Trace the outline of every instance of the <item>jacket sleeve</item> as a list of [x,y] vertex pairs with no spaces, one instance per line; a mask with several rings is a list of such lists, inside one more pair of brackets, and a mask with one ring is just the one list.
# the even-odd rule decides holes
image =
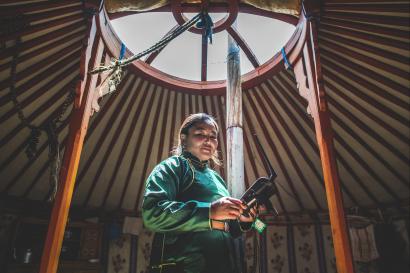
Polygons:
[[156,232],[167,233],[176,233],[211,230],[209,215],[210,211],[210,203],[192,200],[185,202],[180,202],[176,200],[179,190],[183,190],[183,173],[182,162],[175,157],[171,157],[156,166],[146,181],[146,186],[142,206],[142,213],[144,224],[147,228]]

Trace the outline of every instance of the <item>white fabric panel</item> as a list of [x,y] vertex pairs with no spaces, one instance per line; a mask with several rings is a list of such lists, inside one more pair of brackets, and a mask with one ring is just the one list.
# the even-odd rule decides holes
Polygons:
[[314,227],[313,225],[295,225],[293,228],[294,232],[295,250],[296,261],[297,267],[298,272],[318,272],[320,271],[318,262],[317,251],[316,237]]
[[253,233],[248,233],[245,238],[245,243],[244,241],[245,249],[245,254],[246,266],[247,272],[254,272],[254,268],[258,266],[257,261],[258,263],[258,258],[257,254],[255,257],[255,236],[257,236],[256,232],[251,232]]
[[108,266],[107,273],[129,273],[130,259],[131,235],[126,235],[122,234],[119,238],[115,240],[111,240],[109,244]]
[[267,263],[268,273],[289,273],[288,251],[287,234],[287,230],[286,226],[268,226],[267,231]]

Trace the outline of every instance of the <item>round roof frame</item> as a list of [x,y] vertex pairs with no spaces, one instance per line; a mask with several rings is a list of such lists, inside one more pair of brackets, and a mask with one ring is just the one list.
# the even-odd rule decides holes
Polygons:
[[[228,10],[228,14],[223,18],[214,23],[214,25],[212,29],[213,33],[217,33],[225,30],[234,23],[237,17],[239,11],[238,2],[235,0],[228,0],[229,7]],[[171,7],[172,13],[175,19],[179,25],[182,25],[189,20],[184,14],[182,9],[181,0],[171,0]],[[195,28],[195,26],[187,30],[189,31],[198,34],[202,35],[203,31],[202,29]],[[207,10],[209,6],[201,5],[201,9]],[[208,1],[204,1],[201,3],[205,3],[209,5]]]
[[[152,82],[178,92],[201,95],[224,95],[226,90],[226,80],[210,81],[199,81],[189,80],[170,75],[155,68],[141,60],[137,60],[128,66],[128,69],[138,75]],[[247,5],[239,5],[238,10],[240,12],[268,17],[283,21],[292,24],[296,26],[295,31],[284,47],[288,60],[293,64],[300,56],[307,33],[306,20],[305,16],[300,15],[299,19],[293,16],[263,10]],[[119,55],[122,42],[121,41],[110,23],[110,19],[141,13],[143,12],[122,12],[118,14],[108,15],[104,7],[97,17],[97,27],[103,41],[110,56],[115,57]],[[284,69],[284,61],[281,52],[277,52],[273,57],[255,69],[241,76],[242,88],[247,89],[251,88]],[[183,7],[179,4],[181,14],[184,12],[198,12],[201,8],[200,4],[195,6],[191,5]],[[172,7],[168,6],[148,12],[174,12]],[[208,12],[227,12],[227,7],[217,7],[212,9],[208,8]],[[220,20],[219,26],[227,27],[229,16]],[[126,49],[125,57],[129,57],[135,54],[128,49]]]

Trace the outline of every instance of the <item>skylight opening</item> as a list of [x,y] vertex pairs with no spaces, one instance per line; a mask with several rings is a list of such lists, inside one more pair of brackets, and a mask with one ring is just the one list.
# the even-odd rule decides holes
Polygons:
[[[295,30],[295,26],[275,19],[249,14],[239,13],[237,18],[236,29],[251,49],[261,65],[274,56],[289,40]],[[177,24],[171,12],[144,13],[122,17],[114,20],[111,23],[121,41],[135,54],[147,49],[163,38]],[[168,44],[158,55],[150,65],[170,75],[189,80],[201,81],[201,62],[202,40],[201,35],[186,31]],[[208,44],[207,81],[225,80],[227,75],[226,61],[228,37],[227,30],[212,34],[213,44]],[[255,69],[241,49],[240,53],[241,65],[241,75],[245,74]],[[216,22],[227,15],[222,13],[210,13],[211,19]],[[196,14],[188,13],[184,15],[189,19]]]

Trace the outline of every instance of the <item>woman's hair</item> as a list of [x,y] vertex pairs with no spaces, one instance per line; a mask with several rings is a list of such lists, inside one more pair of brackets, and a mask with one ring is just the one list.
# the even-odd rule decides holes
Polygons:
[[[184,150],[184,146],[181,140],[181,136],[184,135],[188,136],[189,130],[189,129],[198,124],[203,122],[208,123],[214,126],[218,135],[219,131],[219,127],[214,118],[211,116],[205,113],[197,113],[191,115],[186,118],[179,129],[178,140],[177,146],[173,149],[172,154],[177,155],[181,155]],[[219,166],[221,165],[221,162],[218,156],[218,154],[217,149],[214,154],[212,156],[210,160],[215,164]]]

